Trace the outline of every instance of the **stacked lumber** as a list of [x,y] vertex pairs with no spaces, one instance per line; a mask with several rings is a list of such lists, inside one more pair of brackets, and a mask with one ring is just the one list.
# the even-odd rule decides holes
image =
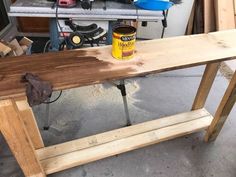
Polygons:
[[[216,22],[216,28],[218,31],[222,30],[235,29],[236,27],[236,0],[229,0],[225,1],[219,0],[215,0],[215,4]],[[222,63],[221,69],[220,69],[224,76],[230,80],[231,79],[233,74],[236,69],[236,62],[234,61],[228,62],[228,61]]]
[[7,41],[1,40],[0,45],[0,57],[2,58],[14,56],[20,56],[26,54],[26,55],[31,54],[31,48],[33,41],[27,38],[28,37],[24,37],[19,41],[15,38],[9,42]]
[[[201,32],[205,32],[206,33],[215,31],[232,29],[236,28],[236,0],[229,0],[225,1],[219,0],[195,0],[193,5],[192,12],[189,19],[189,23],[188,24],[186,33],[189,34],[196,34]],[[194,26],[198,26],[195,29]]]
[[225,1],[219,0],[215,0],[215,2],[216,24],[217,30],[222,30],[235,29],[235,16],[234,5],[234,1],[236,2],[236,0],[230,0]]
[[203,1],[204,5],[204,32],[207,33],[211,32],[216,31],[216,25],[215,8],[214,1],[216,0],[205,0]]
[[1,42],[0,43],[0,55],[1,57],[5,57],[7,54],[11,52],[11,48]]
[[190,16],[187,27],[186,32],[187,35],[195,34],[199,34],[204,32],[204,22],[203,5],[203,1],[201,0],[195,0],[193,4],[192,10]]
[[[236,0],[195,0],[193,5],[192,12],[190,16],[189,21],[186,32],[187,35],[193,34],[204,33],[202,32],[207,33],[215,31],[227,30],[236,28]],[[225,61],[227,62],[223,62],[221,68],[221,72],[227,77],[225,78],[231,79],[231,78],[233,74],[236,69],[236,62],[234,61]]]

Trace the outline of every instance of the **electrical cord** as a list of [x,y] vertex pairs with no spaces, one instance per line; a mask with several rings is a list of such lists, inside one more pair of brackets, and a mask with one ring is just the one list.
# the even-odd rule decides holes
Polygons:
[[43,54],[44,52],[45,54],[48,47],[48,45],[49,45],[51,41],[49,40],[48,40],[45,45],[43,50]]
[[68,43],[67,42],[66,37],[61,26],[59,22],[58,15],[59,4],[59,0],[57,0],[56,7],[56,21],[59,28],[59,32],[63,34],[62,35],[64,39],[66,46],[67,47],[68,47]]
[[[61,90],[57,98],[52,101],[48,102],[43,102],[43,104],[50,104],[55,102],[60,98],[62,94],[62,90]],[[46,53],[46,50],[49,44],[50,44],[50,40],[48,40],[45,45],[44,48],[43,53]]]
[[164,19],[162,21],[163,28],[162,31],[161,38],[164,38],[165,30],[167,26],[167,18],[169,10],[166,10],[166,13],[163,9],[163,13]]
[[[57,0],[56,7],[56,21],[60,31],[58,32],[61,32],[63,36],[65,43],[67,43],[66,38],[64,34],[61,26],[60,25],[58,18],[58,14],[59,0]],[[50,104],[55,102],[60,98],[62,94],[62,90],[61,90],[58,96],[54,100],[47,102],[43,102],[43,104]],[[52,41],[48,40],[45,45],[43,51],[43,53],[45,53],[47,49],[49,44],[50,44],[50,42]],[[61,47],[60,50],[62,50]]]
[[61,90],[58,96],[57,95],[57,99],[56,97],[53,101],[45,102],[42,103],[44,104],[50,104],[55,102],[60,98],[62,94],[62,90]]
[[90,44],[91,47],[94,47],[93,42],[94,41],[92,41],[85,35],[84,34],[84,38],[87,39],[87,40]]

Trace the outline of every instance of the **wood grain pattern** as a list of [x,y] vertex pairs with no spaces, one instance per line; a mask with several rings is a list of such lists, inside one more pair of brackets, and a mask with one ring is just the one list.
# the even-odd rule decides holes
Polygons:
[[188,35],[194,34],[193,33],[193,29],[194,21],[195,11],[196,5],[196,1],[194,0],[190,15],[187,26],[185,34]]
[[217,30],[224,30],[235,29],[236,25],[235,23],[234,12],[234,0],[215,0],[215,4],[216,22]]
[[[188,113],[188,117],[183,114],[183,118],[185,121],[176,122],[175,124],[166,125],[162,125],[158,128],[153,130],[147,131],[142,132],[142,127],[139,134],[130,135],[129,131],[133,132],[132,127],[126,127],[126,132],[124,136],[119,139],[115,139],[106,143],[100,144],[86,148],[80,149],[81,145],[79,143],[69,144],[75,147],[69,147],[69,153],[67,150],[67,144],[61,144],[59,149],[68,152],[63,154],[53,156],[53,157],[41,160],[42,165],[46,173],[46,174],[50,174],[80,165],[81,165],[98,160],[108,157],[126,152],[144,147],[150,145],[158,143],[165,141],[188,134],[202,130],[207,128],[210,124],[213,118],[208,112],[204,110],[202,114],[200,109],[198,118],[195,116],[196,112],[192,114],[194,114],[194,118],[191,119],[191,112]],[[148,124],[153,124],[152,120],[151,122],[146,122],[146,125],[142,123],[143,129]],[[171,118],[175,118],[175,115],[168,118],[171,122]],[[106,133],[105,132],[103,138],[107,139]],[[47,150],[46,148],[42,150],[42,154],[45,149],[45,155]],[[115,134],[112,136],[119,136],[119,134]],[[177,116],[181,117],[181,114]]]
[[25,97],[20,97],[22,98],[15,98],[14,100],[16,104],[22,119],[27,130],[31,140],[35,149],[43,148],[44,146],[44,144],[39,130],[38,127],[34,114],[31,107],[29,105]]
[[205,70],[199,87],[193,104],[192,109],[193,110],[200,109],[204,107],[206,101],[213,83],[214,81],[220,66],[220,63],[214,63],[210,64],[207,64]]
[[29,33],[49,33],[49,18],[37,17],[17,17],[18,24],[19,26],[18,28],[20,32]]
[[215,16],[215,11],[214,4],[214,0],[204,0],[204,32],[207,33],[211,32],[216,31],[216,26],[215,21],[216,23]]
[[44,80],[51,81],[54,90],[65,89],[88,85],[100,83],[110,80],[117,80],[137,76],[183,68],[232,59],[236,56],[236,30],[231,30],[229,31],[225,31],[213,33],[197,35],[176,37],[149,41],[138,42],[134,59],[129,61],[119,61],[112,58],[111,53],[111,46],[93,48],[61,52],[11,58],[0,61],[0,99],[5,99],[25,95],[25,87],[24,83],[21,83],[21,78],[25,73],[30,72],[37,75]]
[[209,112],[203,108],[198,110],[193,111],[179,114],[176,115],[150,121],[127,127],[122,128],[106,132],[75,140],[67,142],[57,145],[55,145],[43,148],[37,150],[37,153],[40,160],[43,160],[68,153],[84,149],[89,148],[113,141],[143,133],[150,131],[177,124],[177,123],[181,123],[190,121],[205,117],[211,116]]
[[216,112],[213,120],[210,126],[207,131],[207,133],[205,139],[207,141],[212,141],[216,139],[222,128],[236,101],[236,70],[227,89]]
[[236,16],[236,0],[234,0],[234,13]]
[[37,157],[36,153],[30,138],[22,120],[20,114],[14,101],[10,100],[3,100],[5,101],[0,101],[0,130],[4,137],[10,148],[26,177],[46,177],[46,176]]

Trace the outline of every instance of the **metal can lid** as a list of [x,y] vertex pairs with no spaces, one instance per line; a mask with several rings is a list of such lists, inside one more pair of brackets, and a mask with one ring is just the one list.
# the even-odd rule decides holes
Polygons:
[[113,29],[113,32],[119,34],[127,35],[134,34],[136,32],[136,28],[132,26],[124,25],[120,25],[122,26],[119,26]]

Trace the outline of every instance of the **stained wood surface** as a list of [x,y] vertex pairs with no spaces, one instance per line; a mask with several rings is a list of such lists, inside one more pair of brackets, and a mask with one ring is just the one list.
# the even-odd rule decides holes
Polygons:
[[[73,142],[70,142],[59,145],[53,146],[53,149],[58,152],[50,156],[50,153],[54,153],[48,148],[43,148],[40,153],[41,163],[46,173],[46,174],[50,174],[80,165],[81,165],[98,160],[115,155],[126,152],[143,147],[168,140],[188,134],[205,129],[209,126],[213,118],[206,110],[203,109],[195,111],[181,114],[174,116],[167,117],[162,123],[162,119],[156,120],[156,122],[152,121],[142,124],[134,126],[140,126],[140,129],[135,129],[136,133],[132,132],[134,131],[133,126],[131,126],[124,129],[120,129],[105,133],[97,139],[95,137],[91,142],[91,137],[88,137],[87,141],[84,139],[83,141],[77,140]],[[107,138],[111,138],[111,134],[113,136],[112,140],[107,142]],[[154,127],[154,123],[156,126],[155,130],[149,127]],[[85,144],[84,149],[80,147],[83,146],[83,142]],[[172,122],[168,124],[168,120]],[[157,124],[161,121],[161,125]],[[175,119],[175,124],[172,119]],[[98,145],[95,141],[98,140]],[[117,136],[119,138],[114,138]],[[89,141],[90,145],[88,146]],[[59,148],[57,151],[57,147]]]
[[46,177],[46,176],[37,157],[36,153],[30,138],[22,120],[21,117],[20,113],[14,101],[10,100],[2,100],[4,101],[0,101],[0,131],[4,137],[9,146],[17,161],[23,172],[26,177]]
[[134,59],[129,61],[118,61],[112,58],[111,53],[111,46],[93,48],[60,52],[10,58],[6,60],[0,60],[0,99],[6,99],[10,97],[25,96],[25,84],[21,82],[22,75],[28,72],[38,75],[39,77],[52,83],[54,90],[65,89],[100,83],[110,80],[115,80],[148,74],[183,68],[231,59],[236,56],[236,30],[235,30],[221,32],[189,36],[185,36],[170,38],[148,41],[138,42],[137,45]]
[[206,138],[205,136],[206,141],[212,141],[216,139],[229,115],[232,109],[235,104],[236,100],[236,70],[227,89],[223,97],[219,106],[218,107],[213,120],[210,126],[207,131]]

